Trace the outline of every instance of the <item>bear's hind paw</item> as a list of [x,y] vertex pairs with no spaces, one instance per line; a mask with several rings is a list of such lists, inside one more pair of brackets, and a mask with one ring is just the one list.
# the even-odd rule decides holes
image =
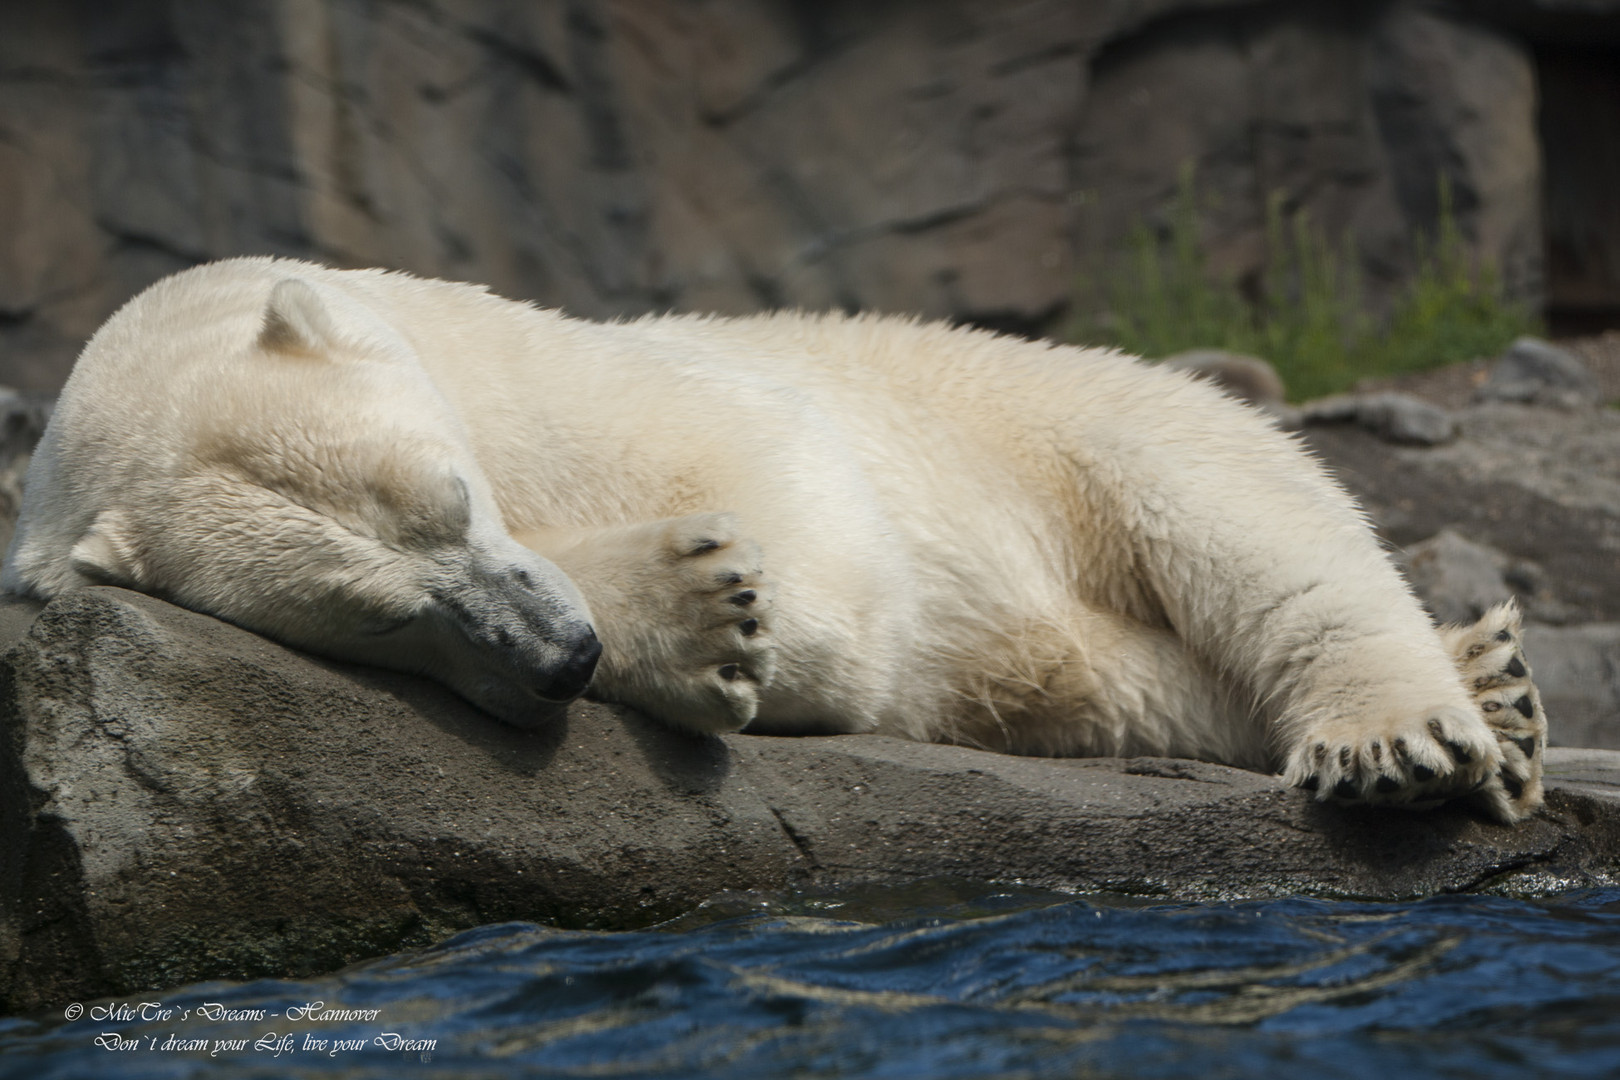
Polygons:
[[1474,796],[1476,803],[1498,820],[1509,824],[1526,818],[1543,804],[1544,796],[1542,777],[1548,723],[1522,647],[1522,635],[1518,607],[1511,601],[1492,608],[1473,626],[1446,626],[1441,632],[1486,725],[1494,733],[1503,761]]

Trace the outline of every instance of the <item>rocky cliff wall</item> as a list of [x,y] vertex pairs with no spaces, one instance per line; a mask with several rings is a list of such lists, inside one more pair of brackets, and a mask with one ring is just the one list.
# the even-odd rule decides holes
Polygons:
[[1266,200],[1279,189],[1327,229],[1354,234],[1376,288],[1409,268],[1411,237],[1434,224],[1436,172],[1451,176],[1462,227],[1527,298],[1541,290],[1541,218],[1532,37],[1614,25],[1620,3],[1547,0],[1442,8],[1407,0],[1244,2],[1237,0],[881,0],[411,0],[82,0],[77,3],[8,5],[0,68],[0,383],[45,391],[59,386],[81,341],[121,302],[156,277],[202,260],[244,253],[278,253],[489,282],[500,291],[596,317],[665,309],[737,312],[782,305],[912,311],[1038,331],[1064,312],[1078,270],[1093,266],[1139,216],[1163,212],[1183,162],[1195,162],[1212,205],[1216,263],[1242,276],[1259,271]]

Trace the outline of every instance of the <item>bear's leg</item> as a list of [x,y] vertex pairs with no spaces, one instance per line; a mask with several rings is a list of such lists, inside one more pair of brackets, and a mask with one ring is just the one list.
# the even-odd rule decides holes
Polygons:
[[1319,799],[1404,806],[1465,796],[1488,783],[1503,766],[1503,752],[1454,657],[1347,495],[1287,438],[1236,409],[1197,408],[1191,399],[1175,426],[1127,413],[1097,425],[1071,457],[1091,464],[1079,473],[1081,504],[1091,517],[1126,537],[1134,581],[1195,654],[1222,677],[1250,690],[1270,718],[1275,757],[1287,782],[1315,791]]
[[741,536],[736,516],[728,513],[703,513],[633,525],[514,533],[514,539],[551,560],[576,584],[588,603],[603,650],[589,695],[627,704],[674,727],[700,733],[730,732],[744,727],[757,713],[760,692],[770,681],[774,665],[768,584],[762,576],[759,545]]
[[1286,781],[1316,793],[1318,799],[1395,806],[1416,806],[1467,795],[1485,786],[1502,766],[1502,752],[1451,651],[1391,569],[1351,562],[1345,567],[1318,567],[1321,576],[1299,584],[1282,572],[1270,604],[1234,624],[1232,637],[1248,651],[1248,668],[1238,668],[1274,704],[1276,739]]
[[1497,818],[1507,821],[1520,820],[1543,803],[1542,771],[1548,724],[1521,645],[1520,615],[1516,604],[1510,601],[1492,608],[1475,625],[1443,627],[1440,631],[1502,752],[1502,764],[1475,797]]

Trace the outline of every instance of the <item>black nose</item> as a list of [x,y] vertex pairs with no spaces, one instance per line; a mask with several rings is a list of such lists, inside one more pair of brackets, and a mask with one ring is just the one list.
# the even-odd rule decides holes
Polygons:
[[568,659],[552,678],[545,694],[548,699],[559,701],[571,700],[582,694],[590,682],[602,651],[602,645],[593,632],[587,632],[586,636],[576,645]]

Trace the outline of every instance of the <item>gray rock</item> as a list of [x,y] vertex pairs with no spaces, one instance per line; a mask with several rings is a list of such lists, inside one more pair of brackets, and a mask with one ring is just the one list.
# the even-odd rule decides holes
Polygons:
[[19,1012],[201,979],[308,974],[431,940],[460,928],[515,918],[591,927],[641,926],[687,909],[718,890],[954,876],[1186,898],[1308,894],[1400,898],[1486,887],[1536,891],[1620,880],[1620,755],[1579,755],[1572,787],[1561,786],[1563,758],[1549,754],[1549,811],[1516,828],[1498,827],[1455,807],[1427,814],[1343,810],[1318,804],[1271,777],[1197,762],[1154,759],[1038,760],[868,736],[793,739],[684,737],[617,708],[580,704],[535,732],[504,727],[427,682],[310,659],[219,622],[137,594],[99,587],[54,602],[32,622],[28,605],[0,607],[0,636],[23,635],[0,662],[0,1009]]
[[1260,358],[1221,350],[1199,349],[1175,354],[1160,361],[1163,367],[1184,371],[1212,382],[1238,399],[1269,411],[1278,411],[1285,405],[1286,391],[1282,380],[1270,363]]
[[1162,18],[1096,54],[1086,103],[1074,132],[1080,252],[1119,251],[1144,218],[1162,236],[1169,230],[1180,168],[1194,163],[1210,263],[1239,281],[1262,281],[1267,261],[1267,200],[1276,192],[1334,240],[1350,234],[1363,261],[1367,296],[1375,308],[1388,304],[1415,266],[1414,236],[1433,237],[1439,212],[1438,176],[1449,177],[1458,225],[1497,268],[1512,294],[1537,305],[1542,288],[1541,182],[1536,122],[1536,71],[1528,43],[1488,25],[1459,6],[1397,2],[1366,8],[1349,5],[1273,4],[1242,17]]
[[1557,745],[1620,749],[1620,621],[1563,627],[1532,625],[1526,627],[1524,645],[1549,721],[1549,741]]
[[1493,367],[1487,380],[1477,391],[1478,400],[1510,402],[1571,408],[1600,405],[1603,397],[1599,380],[1574,353],[1533,337],[1522,337],[1513,343]]
[[1426,446],[1441,445],[1456,438],[1456,422],[1446,410],[1410,395],[1396,392],[1349,394],[1320,399],[1306,404],[1302,410],[1304,424],[1352,423],[1390,442]]
[[1448,527],[1429,539],[1404,549],[1399,558],[1410,584],[1439,623],[1465,623],[1475,621],[1490,607],[1515,596],[1504,575],[1511,561],[1499,551],[1473,542]]

